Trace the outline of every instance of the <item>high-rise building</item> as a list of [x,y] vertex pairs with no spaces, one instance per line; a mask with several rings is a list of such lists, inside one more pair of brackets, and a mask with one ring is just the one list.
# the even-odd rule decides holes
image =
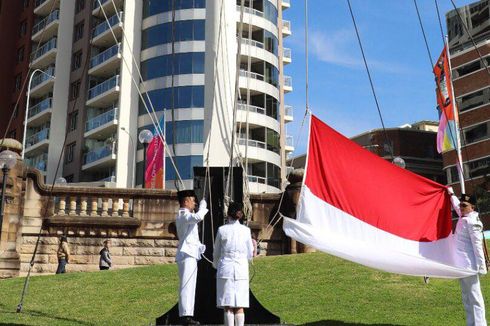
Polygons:
[[[29,89],[29,105],[25,154],[27,163],[45,172],[48,183],[62,176],[69,182],[113,182],[119,187],[142,185],[144,164],[143,146],[138,142],[138,133],[145,128],[155,133],[154,122],[162,120],[170,155],[166,155],[166,187],[174,188],[177,175],[170,158],[174,161],[186,187],[192,186],[193,166],[228,166],[232,154],[235,161],[241,160],[247,168],[250,192],[278,192],[281,188],[287,151],[292,151],[291,140],[286,134],[284,125],[292,120],[292,108],[284,104],[284,94],[292,90],[291,78],[284,74],[284,65],[291,63],[291,51],[283,47],[283,37],[291,34],[290,22],[282,19],[282,11],[290,6],[290,0],[244,0],[221,0],[151,0],[135,1],[113,0],[36,0],[32,9],[35,19],[31,35],[33,48],[30,60],[32,83]],[[63,159],[57,169],[63,148]],[[237,144],[231,151],[232,139]]]
[[[451,11],[446,14],[450,58],[455,96],[459,112],[464,176],[466,180],[466,192],[474,192],[479,187],[489,187],[490,183],[488,179],[490,174],[490,74],[478,54],[479,51],[486,66],[490,65],[490,10],[489,1],[480,1]],[[456,166],[457,162],[457,156],[454,150],[443,153],[443,162],[449,184],[459,192],[459,180]],[[471,39],[462,24],[461,19],[466,26],[477,47],[475,48]]]

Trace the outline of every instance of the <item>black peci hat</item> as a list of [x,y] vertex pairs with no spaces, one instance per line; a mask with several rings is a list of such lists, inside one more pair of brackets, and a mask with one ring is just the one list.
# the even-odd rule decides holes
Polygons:
[[184,198],[189,197],[196,197],[194,190],[180,190],[182,191],[178,191],[177,194],[179,201],[182,201]]
[[476,205],[476,199],[474,195],[464,194],[462,194],[460,198],[460,202],[467,202],[473,205]]
[[243,211],[243,204],[235,202],[230,202],[228,209],[227,215],[232,217],[236,217],[235,216],[238,211]]

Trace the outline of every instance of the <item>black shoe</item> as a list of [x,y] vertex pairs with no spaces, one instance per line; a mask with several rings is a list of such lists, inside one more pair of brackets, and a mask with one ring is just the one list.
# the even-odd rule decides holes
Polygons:
[[193,317],[187,316],[183,316],[182,319],[182,324],[185,325],[200,325],[200,323],[192,318]]

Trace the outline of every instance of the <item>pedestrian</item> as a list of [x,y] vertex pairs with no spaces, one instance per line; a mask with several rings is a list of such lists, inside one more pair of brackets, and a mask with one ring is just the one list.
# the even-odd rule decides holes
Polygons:
[[56,274],[66,273],[66,266],[69,262],[70,255],[69,248],[67,241],[67,237],[64,235],[62,235],[59,240],[59,244],[57,252],[58,264],[57,271],[56,269]]
[[100,252],[99,269],[102,270],[109,270],[112,266],[112,261],[110,251],[111,240],[107,239],[103,242],[104,247],[102,248]]
[[197,224],[203,220],[208,211],[206,202],[203,198],[199,204],[198,213],[194,212],[196,205],[196,196],[193,190],[184,190],[178,192],[178,196],[180,207],[175,222],[179,244],[177,249],[176,260],[178,266],[179,276],[179,316],[183,325],[199,325],[199,322],[193,319],[194,315],[195,295],[197,276],[197,262],[201,257],[205,250],[205,246],[199,240],[198,228]]
[[460,200],[455,196],[451,187],[447,189],[451,197],[451,201],[454,209],[459,217],[455,231],[455,237],[457,257],[461,257],[460,262],[461,267],[478,271],[478,274],[459,279],[462,293],[462,299],[466,315],[466,324],[474,326],[487,326],[486,322],[484,301],[480,286],[479,275],[485,275],[487,271],[483,248],[483,225],[479,218],[479,214],[475,211],[476,200],[474,196],[466,194],[462,194]]
[[239,221],[243,216],[243,205],[239,203],[231,203],[228,209],[228,223],[219,228],[216,237],[214,250],[213,265],[217,270],[217,308],[224,308],[224,326],[236,325],[240,326],[244,325],[245,319],[244,308],[249,308],[249,269],[248,262],[252,260],[254,250],[251,235],[251,231],[248,227],[241,225]]

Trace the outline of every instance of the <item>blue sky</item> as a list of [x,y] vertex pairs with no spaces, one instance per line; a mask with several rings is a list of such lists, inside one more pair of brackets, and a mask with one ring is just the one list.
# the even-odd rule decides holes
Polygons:
[[[435,107],[435,85],[429,59],[418,20],[413,0],[351,0],[352,6],[375,88],[386,128],[393,127],[422,120],[437,120],[438,116]],[[308,0],[309,22],[309,106],[313,113],[332,127],[348,137],[376,128],[381,128],[381,124],[369,83],[346,0]],[[305,39],[304,0],[291,0],[291,7],[283,12],[283,18],[291,21],[293,34],[285,39],[285,47],[292,48],[292,63],[285,67],[285,74],[293,77],[293,92],[285,95],[285,103],[294,106],[294,121],[286,125],[288,134],[293,136],[296,147],[293,156],[306,153],[307,124],[300,130],[305,108]],[[434,0],[417,0],[433,61],[439,56],[443,46]],[[445,13],[453,8],[450,0],[437,0],[445,33]],[[475,1],[455,0],[456,7],[460,7]]]

